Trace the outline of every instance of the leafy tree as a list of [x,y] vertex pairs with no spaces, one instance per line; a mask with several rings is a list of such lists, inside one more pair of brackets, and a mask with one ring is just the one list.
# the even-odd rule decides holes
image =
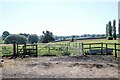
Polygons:
[[53,38],[53,33],[49,31],[43,31],[43,35],[41,37],[41,41],[42,43],[46,43],[50,42],[55,41],[54,36]]
[[11,35],[10,34],[8,31],[4,31],[2,34],[3,41],[7,36]]
[[27,37],[31,34],[21,33],[19,34],[22,35],[26,37]]
[[112,29],[111,22],[110,20],[108,26],[109,24],[109,36],[112,36]]
[[29,43],[34,44],[32,43],[37,43],[38,41],[38,36],[36,34],[32,34],[28,36],[28,39]]
[[25,44],[27,42],[27,38],[25,36],[13,34],[14,35],[10,35],[6,37],[4,43],[7,44],[13,44],[14,41],[16,41],[16,43],[21,44]]
[[113,40],[112,31],[111,21],[109,21],[108,26],[108,40]]
[[113,37],[116,41],[116,22],[117,21],[113,20]]

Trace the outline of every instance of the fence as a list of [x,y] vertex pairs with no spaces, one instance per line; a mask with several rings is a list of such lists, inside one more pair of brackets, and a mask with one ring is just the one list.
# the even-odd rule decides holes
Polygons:
[[0,52],[4,53],[2,54],[7,56],[10,55],[14,55],[12,54],[16,52],[13,51],[17,51],[16,53],[19,53],[20,49],[21,51],[25,52],[29,53],[29,51],[32,52],[32,50],[37,52],[33,52],[39,55],[47,55],[45,54],[50,55],[65,56],[63,55],[75,56],[75,55],[77,56],[84,55],[84,52],[86,55],[86,52],[90,50],[97,49],[101,50],[101,55],[103,50],[104,49],[111,48],[114,52],[114,56],[117,57],[120,55],[119,53],[120,49],[120,44],[116,43],[83,43],[85,44],[81,43],[39,43],[35,46],[37,46],[36,48],[32,46],[30,48],[29,44],[25,44],[29,46],[26,47],[27,51],[24,50],[24,51],[23,50],[23,45],[20,45],[17,47],[18,51],[16,50],[14,50],[12,43],[11,45],[6,44],[8,45],[4,45],[0,47],[2,47],[2,51],[1,49]]
[[7,56],[5,57],[9,56],[13,56],[11,55],[16,56],[26,55],[29,54],[27,55],[31,54],[31,52],[35,53],[37,55],[49,55],[62,56],[66,56],[66,55],[70,56],[74,56],[77,55],[75,56],[84,55],[82,54],[83,52],[83,48],[81,46],[83,45],[80,43],[39,43],[37,44],[32,44],[34,45],[29,44],[23,45],[25,44],[18,44],[20,45],[16,44],[12,44],[8,45],[9,44],[4,44],[2,47],[2,56]]
[[[16,51],[17,51],[17,56],[22,55],[31,55],[29,56],[33,55],[37,57],[37,49],[38,51],[37,46],[36,44],[27,44],[21,45],[17,44],[17,48],[15,44],[14,43],[13,47],[14,45],[14,49],[13,50],[15,55],[16,55]],[[16,50],[16,49],[17,49],[18,50]]]
[[81,49],[82,44],[80,43],[71,43],[73,44],[69,43],[46,43],[48,44],[44,43],[39,43],[38,46],[38,51],[39,55],[45,55],[43,54],[47,55],[45,54],[50,55],[56,55],[61,56],[68,55],[72,56],[77,55],[81,55],[82,53],[81,54],[82,50],[81,52],[82,47]]
[[[116,43],[86,43],[84,44],[85,48],[84,47],[85,51],[87,48],[87,52],[88,50],[99,49],[101,50],[101,54],[103,54],[103,49],[106,49],[106,52],[109,47],[111,49],[115,51],[114,52],[115,57],[119,57],[117,56],[120,55],[119,53],[120,49],[119,50],[120,46],[119,48],[120,44]],[[86,47],[87,46],[89,47]]]

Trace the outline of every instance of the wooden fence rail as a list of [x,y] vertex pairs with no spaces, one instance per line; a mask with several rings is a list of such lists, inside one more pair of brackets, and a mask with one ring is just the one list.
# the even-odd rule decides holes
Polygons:
[[[118,57],[118,54],[120,50],[120,44],[118,43],[81,43],[83,44],[79,43],[68,43],[60,44],[62,43],[58,44],[53,43],[47,44],[34,44],[36,45],[25,44],[24,46],[22,45],[15,45],[15,42],[13,45],[13,55],[16,56],[19,54],[22,54],[18,52],[24,52],[22,53],[29,54],[31,52],[32,54],[32,52],[36,54],[36,56],[38,55],[37,52],[39,52],[41,54],[45,53],[46,55],[46,53],[50,54],[58,52],[56,53],[60,54],[63,53],[61,54],[67,53],[67,54],[69,53],[73,55],[73,56],[76,55],[84,55],[84,51],[89,49],[90,50],[94,50],[98,49],[102,52],[99,53],[103,54],[105,51],[106,49],[106,51],[110,49],[112,49],[114,51],[115,57]],[[47,51],[44,51],[45,50]]]
[[[120,46],[119,48],[120,44],[116,43],[84,43],[84,47],[86,45],[90,46],[86,48],[83,49],[89,49],[90,50],[98,48],[101,49],[101,54],[103,54],[103,49],[106,49],[107,52],[107,50],[109,47],[108,46],[110,45],[115,47],[109,48],[113,50],[114,50],[115,54],[115,57],[119,56],[118,55],[117,50],[119,53],[120,49],[119,50]],[[100,45],[96,47],[92,47],[92,45],[98,45],[98,44]],[[118,45],[118,49],[117,47]],[[104,45],[105,45],[105,46],[104,47]],[[100,47],[99,48],[99,46],[100,46]]]

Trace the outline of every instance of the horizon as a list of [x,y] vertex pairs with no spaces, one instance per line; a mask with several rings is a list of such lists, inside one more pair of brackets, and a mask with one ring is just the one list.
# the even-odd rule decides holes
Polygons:
[[8,31],[12,34],[26,33],[33,34],[42,35],[42,31],[46,31],[47,30],[53,32],[53,35],[62,36],[76,35],[91,34],[105,34],[106,28],[106,24],[110,21],[113,23],[114,18],[116,20],[116,24],[117,34],[118,32],[118,23],[117,25],[118,19],[118,2],[115,2],[118,0],[112,2],[106,1],[99,2],[95,1],[87,2],[75,2],[79,0],[72,1],[74,0],[70,0],[62,1],[55,2],[55,0],[52,0],[52,2],[46,0],[46,2],[34,2],[30,0],[30,1],[26,2],[27,0],[19,2],[14,2],[6,0],[4,3],[4,1],[0,3],[0,11],[3,13],[0,13],[1,19],[0,18],[1,23],[0,26],[0,31],[1,35],[3,31]]

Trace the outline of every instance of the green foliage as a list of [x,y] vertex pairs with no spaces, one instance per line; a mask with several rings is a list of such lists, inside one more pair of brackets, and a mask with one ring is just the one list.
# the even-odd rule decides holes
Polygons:
[[32,43],[37,43],[38,41],[38,36],[36,34],[32,34],[28,36],[28,39],[29,43],[34,44]]
[[41,37],[40,41],[43,43],[48,43],[56,40],[54,38],[53,36],[53,33],[49,31],[45,31],[47,32],[43,31],[43,35]]
[[28,36],[31,34],[21,33],[18,35],[22,35],[28,38]]
[[106,38],[109,40],[113,40],[113,37],[109,36]]
[[111,22],[110,20],[108,24],[109,28],[109,32],[108,35],[112,37],[112,29]]
[[113,20],[113,25],[112,27],[111,22],[110,20],[108,24],[106,24],[106,38],[109,40],[113,40],[113,37],[116,41],[116,22],[117,21]]
[[113,20],[113,37],[116,41],[116,22],[117,21]]
[[3,40],[8,36],[11,34],[7,31],[4,31],[2,34]]
[[27,42],[27,38],[25,36],[19,35],[13,34],[15,35],[10,35],[6,37],[4,43],[7,44],[13,44],[14,41],[16,41],[16,43],[21,44],[25,44]]

